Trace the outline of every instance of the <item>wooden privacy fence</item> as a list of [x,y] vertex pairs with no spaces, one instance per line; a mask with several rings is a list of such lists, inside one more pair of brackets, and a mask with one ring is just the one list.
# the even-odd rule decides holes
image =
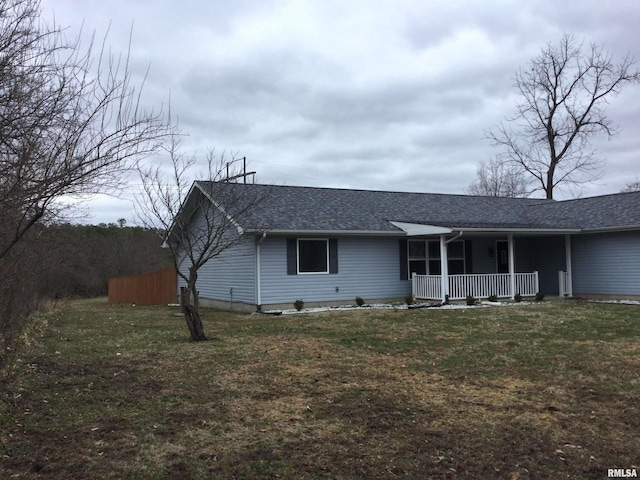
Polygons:
[[134,303],[140,305],[165,305],[177,302],[177,273],[174,267],[145,274],[134,275],[112,278],[108,279],[108,301],[112,303]]

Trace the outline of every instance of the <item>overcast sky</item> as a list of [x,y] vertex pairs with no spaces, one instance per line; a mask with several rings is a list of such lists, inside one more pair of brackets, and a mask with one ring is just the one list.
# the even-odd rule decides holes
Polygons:
[[[203,156],[209,147],[247,157],[259,183],[462,194],[476,175],[477,165],[498,153],[485,138],[485,132],[511,113],[517,99],[513,86],[514,73],[550,42],[556,43],[566,31],[583,41],[601,44],[618,59],[629,53],[640,60],[640,4],[639,0],[593,1],[463,1],[434,2],[423,0],[313,1],[97,0],[42,0],[43,14],[75,33],[84,22],[84,30],[104,34],[110,25],[109,44],[117,51],[126,51],[132,23],[132,68],[137,76],[151,68],[144,88],[144,102],[150,105],[170,104],[182,130],[190,133],[182,147]],[[619,127],[620,134],[608,141],[602,137],[595,142],[607,166],[601,181],[582,190],[582,196],[616,193],[640,173],[640,86],[629,86],[609,104],[608,115]],[[122,217],[135,224],[130,200],[136,188],[134,183],[122,193],[122,199],[99,198],[90,203],[91,216],[83,221],[91,223],[113,222]]]

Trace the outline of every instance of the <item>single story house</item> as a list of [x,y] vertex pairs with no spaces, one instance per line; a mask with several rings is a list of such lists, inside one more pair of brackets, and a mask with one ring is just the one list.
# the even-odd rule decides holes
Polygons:
[[[494,295],[505,298],[537,294],[640,298],[640,192],[625,193],[562,201],[527,198],[509,198],[232,183],[199,182],[194,183],[190,194],[207,197],[234,225],[239,242],[205,264],[199,271],[197,287],[202,305],[239,310],[290,308],[295,300],[302,299],[306,305],[352,303],[357,296],[368,302],[401,300],[410,295],[418,299],[442,301]],[[213,201],[214,189],[232,190],[236,199],[246,194],[259,195],[263,201],[241,218],[234,219],[233,207],[225,207]],[[188,215],[194,223],[202,213],[197,209]]]

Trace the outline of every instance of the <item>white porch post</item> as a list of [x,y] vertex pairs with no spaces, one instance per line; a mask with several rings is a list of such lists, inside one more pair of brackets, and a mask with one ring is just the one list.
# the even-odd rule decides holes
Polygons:
[[508,235],[509,265],[510,285],[510,294],[512,301],[515,297],[515,254],[513,234]]
[[565,248],[566,268],[567,276],[568,276],[566,284],[566,290],[564,293],[571,297],[572,295],[572,275],[571,252],[571,237],[568,233],[565,237]]
[[449,294],[448,263],[448,256],[447,252],[446,235],[441,233],[440,238],[440,246],[441,268],[441,288],[442,302],[446,301]]

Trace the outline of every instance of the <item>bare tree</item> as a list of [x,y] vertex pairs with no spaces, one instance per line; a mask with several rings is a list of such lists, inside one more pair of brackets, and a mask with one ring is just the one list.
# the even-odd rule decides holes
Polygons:
[[521,69],[516,73],[515,82],[522,101],[516,105],[516,113],[489,133],[488,137],[494,145],[502,149],[499,159],[506,164],[515,167],[527,176],[533,191],[540,190],[545,192],[546,198],[553,199],[555,188],[561,185],[576,186],[598,179],[603,164],[590,144],[592,136],[603,133],[611,137],[616,133],[612,122],[606,117],[605,108],[610,98],[618,94],[626,84],[639,82],[640,72],[635,68],[635,60],[628,55],[617,64],[601,46],[592,44],[586,49],[569,34],[565,34],[557,46],[549,44],[541,51],[540,55],[532,59],[526,69]]
[[477,178],[471,183],[467,189],[467,193],[474,195],[504,197],[527,197],[529,194],[527,182],[524,177],[522,172],[513,165],[508,165],[496,159],[489,160],[491,161],[481,163],[477,170]]
[[0,290],[0,367],[3,360],[2,354],[20,330],[38,295],[35,290],[15,286],[25,284],[24,279],[38,276],[42,263],[28,258],[36,259],[35,250],[39,248],[38,226],[52,220],[61,208],[57,203],[62,197],[99,192],[118,186],[123,174],[130,164],[157,150],[171,130],[162,111],[145,111],[141,105],[140,90],[132,81],[127,55],[118,57],[107,50],[105,38],[101,44],[81,45],[79,37],[69,40],[58,26],[45,24],[40,18],[41,9],[39,0],[3,0],[0,4],[0,275],[3,285]]
[[93,193],[117,186],[130,160],[136,160],[157,150],[169,131],[162,112],[145,111],[140,104],[140,92],[131,82],[128,57],[114,56],[106,49],[105,40],[96,51],[93,41],[84,49],[78,38],[69,42],[58,27],[45,25],[40,19],[40,5],[38,0],[8,0],[0,4],[0,208],[8,233],[0,247],[0,259],[16,244],[31,227],[49,214],[55,213],[55,203],[61,196]]
[[160,166],[139,168],[143,188],[135,200],[137,216],[142,225],[156,231],[169,249],[179,276],[186,285],[181,296],[182,308],[192,341],[207,340],[200,317],[197,284],[199,269],[209,261],[243,241],[241,222],[253,213],[262,200],[255,190],[228,183],[228,179],[238,176],[238,163],[234,157],[228,161],[223,154],[218,157],[212,149],[206,155],[206,172],[199,181],[192,173],[197,168],[197,158],[193,155],[187,155],[180,151],[178,138],[174,135],[167,151],[171,162],[171,171],[167,174]]
[[636,192],[640,191],[640,178],[636,174],[634,181],[627,183],[623,189],[622,188],[621,193],[628,192]]

